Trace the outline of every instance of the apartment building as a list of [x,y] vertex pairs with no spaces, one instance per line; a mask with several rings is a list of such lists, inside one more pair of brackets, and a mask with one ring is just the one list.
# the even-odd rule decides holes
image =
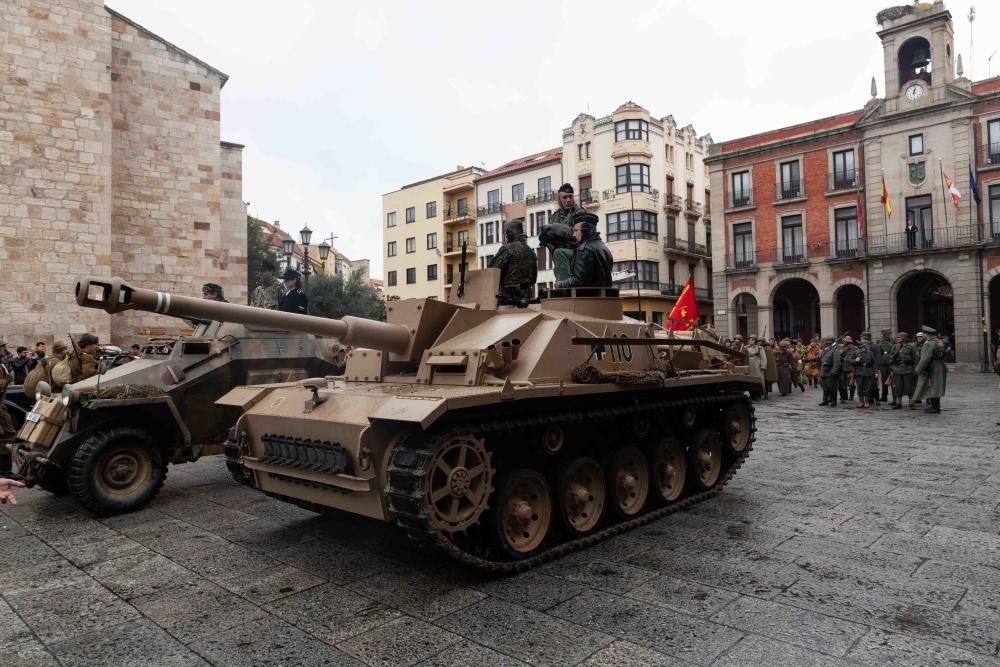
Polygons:
[[[878,33],[884,58],[884,97],[873,94],[862,109],[717,144],[708,159],[713,205],[720,212],[712,245],[715,293],[719,295],[716,324],[720,334],[835,335],[885,328],[913,332],[924,323],[949,336],[958,363],[979,366],[985,362],[992,342],[988,333],[1000,329],[1000,77],[976,82],[964,77],[954,41],[952,18],[942,2],[893,7],[877,14]],[[883,203],[883,182],[891,209]]]
[[383,252],[386,295],[403,298],[428,297],[446,299],[454,276],[458,275],[462,241],[469,241],[467,261],[471,267],[475,257],[475,178],[485,172],[480,168],[459,166],[452,172],[406,185],[398,190],[382,195]]
[[504,241],[502,229],[503,221],[522,219],[528,243],[538,254],[538,285],[550,285],[554,280],[551,255],[538,245],[538,232],[559,205],[555,192],[562,183],[562,146],[513,160],[476,178],[476,213],[478,266],[483,269],[488,266]]
[[625,312],[634,317],[662,325],[689,277],[693,277],[702,322],[712,322],[712,272],[709,182],[703,161],[713,141],[708,134],[699,136],[691,125],[679,128],[673,117],[653,118],[645,108],[628,101],[610,115],[598,118],[582,113],[563,131],[562,168],[565,180],[573,184],[582,205],[600,216],[600,231],[614,257],[614,270],[634,275],[633,279],[618,283],[625,301]]

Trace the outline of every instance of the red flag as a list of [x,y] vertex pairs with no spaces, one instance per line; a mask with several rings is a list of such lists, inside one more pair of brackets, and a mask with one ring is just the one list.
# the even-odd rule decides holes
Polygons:
[[692,329],[694,324],[699,321],[698,309],[694,291],[693,278],[689,278],[668,317],[669,326],[667,328],[671,330],[684,331]]
[[885,183],[884,175],[883,174],[881,192],[881,202],[884,208],[887,218],[891,218],[892,208],[891,199]]

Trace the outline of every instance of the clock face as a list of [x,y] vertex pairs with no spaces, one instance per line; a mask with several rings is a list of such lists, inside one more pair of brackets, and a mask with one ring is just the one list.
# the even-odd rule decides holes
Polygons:
[[913,84],[907,88],[906,93],[906,97],[911,101],[915,101],[923,95],[923,87],[918,84]]

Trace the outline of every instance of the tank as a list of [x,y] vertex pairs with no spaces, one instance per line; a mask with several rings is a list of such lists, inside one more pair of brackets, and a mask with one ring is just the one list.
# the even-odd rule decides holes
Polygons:
[[[69,385],[60,396],[40,395],[26,416],[15,443],[8,445],[14,464],[28,485],[38,485],[57,494],[69,492],[88,509],[103,516],[136,510],[151,502],[163,484],[169,465],[194,461],[205,455],[222,453],[228,430],[241,414],[236,406],[218,406],[214,402],[236,386],[295,381],[318,375],[332,375],[343,371],[343,346],[337,339],[286,329],[288,314],[266,311],[275,316],[262,324],[226,322],[205,311],[198,311],[193,336],[149,338],[138,359],[127,353],[105,358],[109,348],[102,349],[102,365],[108,369],[97,376]],[[123,293],[106,282],[92,293],[116,299]],[[116,303],[87,301],[85,305],[116,311]]]
[[[81,298],[79,303],[115,312],[131,308],[265,326],[283,325],[304,333],[332,336],[357,347],[348,354],[344,376],[317,376],[290,383],[236,387],[217,402],[240,411],[226,442],[226,463],[239,479],[268,495],[321,512],[330,509],[393,523],[417,540],[475,568],[497,573],[521,570],[699,502],[719,492],[750,454],[755,432],[754,410],[746,394],[759,388],[759,379],[748,375],[742,356],[709,339],[655,337],[652,326],[623,316],[621,299],[614,288],[550,290],[534,301],[499,297],[499,271],[489,268],[464,275],[451,300],[415,299],[389,302],[387,323],[351,318],[336,320],[283,314],[136,289],[118,280],[83,279],[77,293],[101,292],[96,299]],[[719,365],[720,353],[731,360]]]

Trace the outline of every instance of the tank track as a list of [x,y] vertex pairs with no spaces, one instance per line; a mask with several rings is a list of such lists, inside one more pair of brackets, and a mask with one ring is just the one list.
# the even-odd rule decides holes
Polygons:
[[415,541],[441,549],[453,558],[475,569],[494,574],[506,574],[520,572],[593,545],[694,505],[718,494],[747,459],[755,441],[756,420],[751,400],[741,393],[724,393],[695,397],[657,400],[595,409],[562,411],[554,414],[461,422],[448,429],[482,435],[522,429],[537,429],[551,424],[582,423],[645,413],[649,414],[689,406],[700,407],[721,406],[735,402],[743,402],[749,410],[751,430],[750,441],[745,449],[722,470],[718,482],[711,489],[686,496],[668,505],[650,510],[632,519],[622,521],[584,536],[553,545],[529,557],[518,560],[499,560],[467,551],[433,525],[423,507],[424,487],[424,467],[433,455],[435,449],[427,443],[412,444],[404,439],[395,450],[388,472],[391,507],[397,515],[397,522]]

